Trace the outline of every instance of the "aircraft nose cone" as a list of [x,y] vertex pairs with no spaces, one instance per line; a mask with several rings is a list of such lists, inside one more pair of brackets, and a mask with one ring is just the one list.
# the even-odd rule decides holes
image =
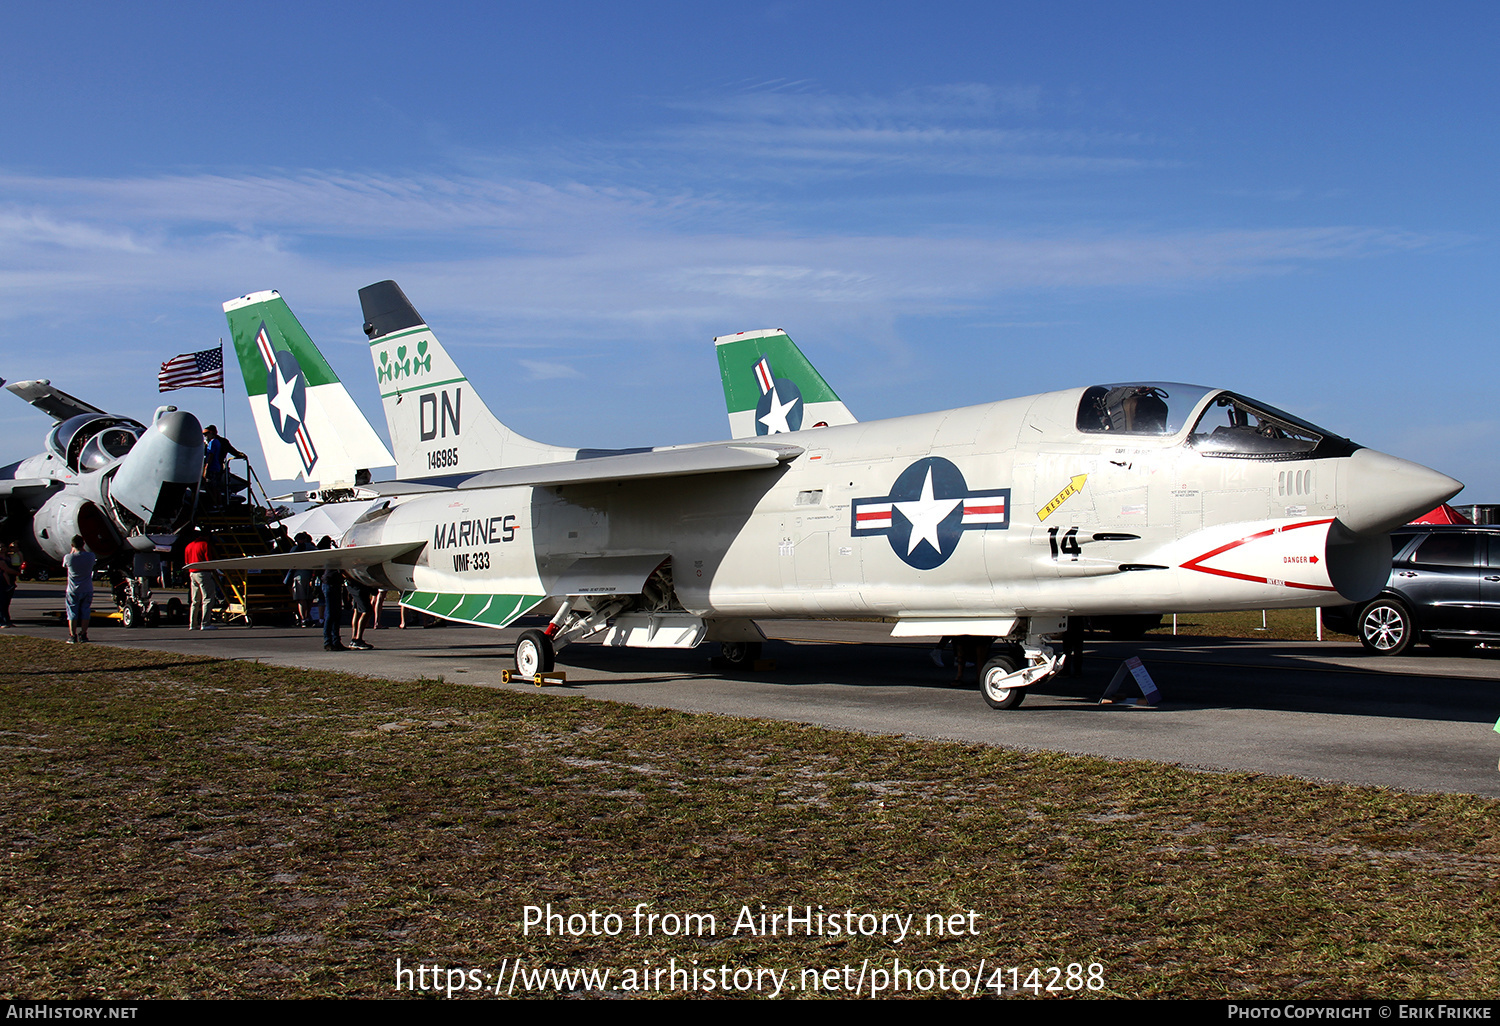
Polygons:
[[158,533],[170,533],[191,510],[191,499],[201,476],[204,447],[199,420],[190,413],[178,411],[161,415],[152,424],[120,462],[109,487],[110,499],[143,525],[163,529]]
[[1365,447],[1355,451],[1348,459],[1344,474],[1345,493],[1340,504],[1343,508],[1339,518],[1349,529],[1361,533],[1383,533],[1431,510],[1459,492],[1463,486],[1461,482],[1430,468]]
[[164,414],[152,425],[171,441],[180,445],[191,445],[195,442],[201,442],[201,424],[195,416],[184,411],[177,411]]

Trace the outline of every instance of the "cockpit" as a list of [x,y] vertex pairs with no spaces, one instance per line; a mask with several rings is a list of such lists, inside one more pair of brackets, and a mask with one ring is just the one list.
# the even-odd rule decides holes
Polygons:
[[143,425],[131,419],[97,414],[82,414],[59,422],[48,435],[45,443],[48,451],[65,462],[73,471],[83,473],[102,469],[128,453],[145,429]]
[[1076,424],[1083,433],[1166,437],[1175,436],[1191,423],[1185,444],[1206,456],[1267,460],[1287,460],[1347,456],[1359,447],[1348,440],[1270,406],[1227,391],[1177,383],[1145,382],[1093,386],[1085,390],[1079,405]]

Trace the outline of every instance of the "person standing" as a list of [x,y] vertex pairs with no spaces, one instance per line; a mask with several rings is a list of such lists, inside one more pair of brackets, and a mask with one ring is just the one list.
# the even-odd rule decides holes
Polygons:
[[[308,626],[312,623],[311,610],[312,582],[316,571],[295,569],[288,570],[284,578],[284,583],[290,586],[296,610],[296,626]],[[314,547],[310,535],[305,532],[299,532],[296,536],[291,552],[313,551]]]
[[215,425],[209,425],[202,430],[205,448],[203,479],[208,488],[210,504],[218,510],[228,505],[229,468],[228,461],[230,456],[242,459],[248,458],[226,439],[220,436]]
[[[324,603],[324,651],[345,651],[345,646],[341,643],[340,624],[343,614],[344,575],[341,570],[330,567],[322,571],[322,591]],[[331,537],[325,535],[316,546],[320,550],[331,550],[333,546]]]
[[367,587],[351,578],[346,581],[352,610],[351,627],[352,637],[348,647],[357,650],[368,650],[374,648],[364,638],[364,632],[371,617],[371,601],[376,589]]
[[21,556],[15,543],[7,543],[3,549],[3,558],[0,558],[0,629],[12,626],[10,615],[10,606],[20,575]]
[[96,563],[96,555],[86,550],[84,537],[75,535],[71,541],[72,548],[63,561],[67,574],[65,600],[70,637],[68,643],[88,643],[88,630],[93,594],[93,574]]
[[[210,622],[212,605],[218,598],[217,582],[211,570],[194,569],[190,573],[189,629],[214,630],[218,629]],[[208,561],[212,558],[206,536],[201,530],[195,530],[192,539],[184,549],[184,562],[189,565]]]

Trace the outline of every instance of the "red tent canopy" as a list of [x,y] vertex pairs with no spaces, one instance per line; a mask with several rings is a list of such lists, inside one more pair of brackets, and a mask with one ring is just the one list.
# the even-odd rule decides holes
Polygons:
[[1413,524],[1469,524],[1473,522],[1449,505],[1445,503],[1428,513],[1412,521]]

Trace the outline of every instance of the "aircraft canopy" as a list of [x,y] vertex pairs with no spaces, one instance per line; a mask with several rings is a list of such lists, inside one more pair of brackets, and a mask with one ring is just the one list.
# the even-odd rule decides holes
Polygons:
[[1085,390],[1078,408],[1076,427],[1083,433],[1167,437],[1176,436],[1191,422],[1185,443],[1205,455],[1230,458],[1267,459],[1297,459],[1347,455],[1359,446],[1312,424],[1268,405],[1231,392],[1194,385],[1166,382],[1136,382],[1093,386]]

